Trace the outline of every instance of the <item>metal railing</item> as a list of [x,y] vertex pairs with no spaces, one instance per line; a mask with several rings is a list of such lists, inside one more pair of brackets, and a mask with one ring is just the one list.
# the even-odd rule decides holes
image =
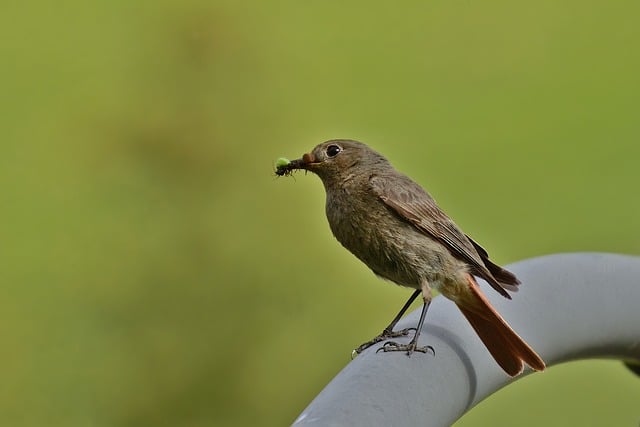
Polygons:
[[[453,303],[440,296],[432,301],[420,340],[421,345],[430,344],[435,350],[435,357],[431,354],[375,353],[381,343],[365,351],[345,367],[310,404],[294,422],[295,426],[363,426],[398,425],[448,426],[492,393],[531,372],[527,370],[520,377],[510,378],[501,370]],[[504,299],[480,281],[483,290],[494,306],[510,324],[541,356],[549,366],[578,359],[609,358],[640,362],[640,257],[598,253],[577,253],[552,255],[523,261],[507,266],[523,283],[511,301]],[[419,316],[419,308],[404,318],[396,328],[415,326]]]

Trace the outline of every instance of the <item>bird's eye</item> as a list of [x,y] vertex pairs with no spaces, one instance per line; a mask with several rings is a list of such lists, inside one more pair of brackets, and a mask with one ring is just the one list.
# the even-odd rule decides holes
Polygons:
[[332,158],[336,156],[338,153],[342,151],[341,147],[340,147],[337,145],[331,145],[327,147],[326,152],[328,156],[328,157]]

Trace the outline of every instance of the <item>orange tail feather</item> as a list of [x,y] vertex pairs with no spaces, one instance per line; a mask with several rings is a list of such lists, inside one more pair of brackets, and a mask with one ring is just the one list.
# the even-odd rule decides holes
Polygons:
[[541,371],[545,369],[545,363],[535,351],[521,338],[517,334],[496,311],[481,292],[474,278],[469,274],[468,279],[470,291],[456,302],[459,308],[471,325],[496,361],[505,372],[511,376],[515,376],[521,373],[523,369],[523,362],[536,371]]

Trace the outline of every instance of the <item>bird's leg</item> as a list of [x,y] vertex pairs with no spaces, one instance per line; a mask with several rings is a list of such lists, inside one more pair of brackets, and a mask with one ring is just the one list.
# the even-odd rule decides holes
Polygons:
[[414,351],[419,352],[426,353],[430,351],[435,355],[434,347],[428,346],[420,347],[416,345],[423,326],[427,311],[432,299],[431,289],[427,281],[423,280],[421,284],[421,289],[424,302],[419,321],[413,339],[407,344],[401,344],[391,341],[387,342],[376,351],[390,352],[395,351],[406,351],[407,356],[410,356]]
[[416,290],[404,305],[400,311],[386,328],[382,332],[382,333],[370,340],[362,344],[357,348],[352,351],[352,357],[356,357],[355,356],[371,346],[381,341],[392,338],[403,336],[407,336],[411,330],[415,330],[417,328],[406,328],[400,331],[394,332],[393,329],[416,298],[420,294],[421,290]]

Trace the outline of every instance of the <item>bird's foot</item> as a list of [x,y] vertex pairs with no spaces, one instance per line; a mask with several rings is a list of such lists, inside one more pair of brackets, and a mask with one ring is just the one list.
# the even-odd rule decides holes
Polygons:
[[406,351],[407,356],[409,356],[414,352],[428,353],[430,351],[435,357],[435,349],[431,346],[418,346],[416,341],[412,340],[409,344],[401,344],[391,341],[387,342],[381,347],[376,351],[376,353],[381,351],[386,352],[391,352]]
[[375,344],[390,338],[394,338],[399,337],[408,336],[410,331],[415,331],[417,328],[406,328],[395,332],[391,330],[385,329],[381,334],[366,342],[362,344],[358,347],[352,351],[352,359],[365,350]]

